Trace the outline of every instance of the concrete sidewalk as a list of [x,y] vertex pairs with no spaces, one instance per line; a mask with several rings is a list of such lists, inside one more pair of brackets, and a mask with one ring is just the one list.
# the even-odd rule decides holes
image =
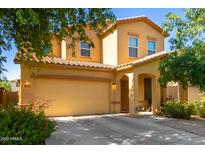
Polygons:
[[169,118],[153,116],[140,116],[135,118],[124,115],[102,115],[100,116],[93,116],[73,117],[69,117],[55,118],[58,122],[58,126],[56,131],[47,139],[46,144],[64,144],[87,145],[128,144],[139,145],[137,144],[150,145],[175,144],[191,145],[192,144],[205,144],[205,120],[180,120]]

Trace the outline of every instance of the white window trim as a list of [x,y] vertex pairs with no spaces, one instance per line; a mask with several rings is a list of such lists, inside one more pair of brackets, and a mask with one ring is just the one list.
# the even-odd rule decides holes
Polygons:
[[[137,48],[136,46],[131,46],[129,44],[129,38],[132,38],[137,39],[138,42],[138,37],[128,36],[128,57],[131,58],[137,58],[138,56],[138,48],[139,44],[138,44]],[[137,56],[136,57],[134,56],[130,56],[129,51],[130,46],[132,49],[133,48],[137,49]]]
[[[87,49],[89,48],[81,48],[81,40],[80,43],[80,56],[83,57],[91,57],[91,48]],[[90,52],[90,56],[86,56],[82,55],[82,53],[81,49],[86,50]]]
[[[149,51],[151,51],[155,52],[156,55],[156,48],[157,44],[155,40],[148,40],[148,50],[147,51],[149,56]],[[149,47],[149,42],[155,42],[155,50],[150,50]]]

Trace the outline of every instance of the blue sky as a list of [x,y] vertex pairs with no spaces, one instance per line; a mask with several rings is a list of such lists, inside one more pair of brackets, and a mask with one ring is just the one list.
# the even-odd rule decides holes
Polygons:
[[[117,18],[129,17],[132,16],[144,15],[151,19],[153,21],[160,26],[161,26],[165,18],[163,17],[169,12],[174,12],[182,16],[183,14],[183,9],[167,9],[169,8],[163,9],[150,9],[152,8],[146,9],[136,9],[132,8],[124,9],[119,9],[115,8],[117,9],[113,9],[113,11]],[[2,54],[5,55],[7,58],[7,63],[4,64],[4,65],[7,70],[7,72],[3,73],[6,75],[8,80],[16,79],[20,78],[20,66],[16,64],[13,63],[13,60],[15,56],[17,50],[14,45],[13,48],[11,51],[6,51]],[[168,51],[170,50],[168,40],[175,35],[174,33],[170,33],[170,37],[166,38],[165,43],[165,50]]]

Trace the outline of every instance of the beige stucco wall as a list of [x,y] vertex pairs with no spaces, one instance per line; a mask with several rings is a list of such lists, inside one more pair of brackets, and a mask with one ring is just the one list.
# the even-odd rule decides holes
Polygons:
[[138,76],[138,80],[140,80],[138,82],[140,90],[139,93],[139,101],[144,101],[144,78],[147,78],[145,77],[150,78],[152,77],[152,75],[150,76],[146,74],[142,74]]
[[159,60],[154,60],[150,62],[139,65],[136,65],[134,68],[120,71],[116,73],[116,83],[117,89],[115,98],[117,103],[116,104],[117,111],[120,112],[121,92],[120,81],[124,74],[125,75],[129,77],[129,107],[130,111],[128,111],[132,114],[137,114],[136,109],[136,108],[144,98],[144,85],[143,78],[146,77],[150,77],[152,80],[152,112],[154,112],[154,113],[159,111],[159,109],[161,101],[161,89],[158,83],[158,79],[160,75],[159,70],[158,72],[159,61],[161,60],[157,59]]
[[145,76],[149,76],[151,78],[152,82],[151,81],[152,87],[152,112],[158,112],[160,107],[161,99],[161,89],[159,83],[158,85],[158,80],[160,76],[159,70],[158,69],[160,60],[158,59],[159,60],[154,60],[148,63],[143,64],[136,66],[135,70],[134,68],[135,78],[135,82],[138,83],[135,87],[136,88],[135,93],[135,105],[133,106],[137,106],[138,105],[138,101],[142,98],[143,98],[143,93],[139,91],[141,91],[141,89],[139,87],[141,86],[142,87],[143,82],[139,82],[141,81],[139,79],[141,75]]
[[[131,23],[121,24],[117,26],[117,30],[118,34],[117,33],[118,39],[118,64],[126,63],[140,58],[144,57],[148,55],[148,39],[147,37],[155,38],[156,40],[156,52],[160,52],[164,50],[164,37],[162,34],[147,23],[143,21],[137,21]],[[138,35],[138,56],[137,58],[129,57],[128,40],[129,33],[130,33]]]
[[[69,80],[68,81],[60,85],[64,85],[69,82],[71,83],[78,83],[80,86],[81,81],[83,84],[81,85],[85,85],[87,84],[86,88],[87,92],[92,92],[94,98],[98,96],[94,94],[96,91],[100,93],[100,91],[104,91],[104,95],[102,93],[102,96],[107,96],[109,93],[109,112],[114,110],[112,105],[111,104],[112,99],[113,91],[111,88],[111,81],[114,80],[114,73],[106,70],[95,70],[77,69],[58,66],[41,65],[37,68],[33,69],[35,68],[30,69],[25,65],[21,65],[21,79],[19,95],[20,95],[19,100],[19,104],[27,104],[31,102],[36,96],[35,95],[37,90],[35,89],[39,87],[39,83],[36,78],[31,77],[32,72],[36,75],[44,75],[73,76],[86,77],[99,78],[103,78],[111,80],[109,81],[101,81],[88,81],[84,80],[75,82],[75,79],[73,79],[73,82]],[[45,82],[42,82],[46,87],[45,83],[46,84],[55,84],[60,81],[64,81],[64,79],[53,80],[53,82],[52,83],[52,79],[45,79]],[[56,91],[60,94],[62,93],[72,92],[72,89],[68,88],[66,92],[66,88],[61,89],[60,87],[60,89]],[[48,90],[44,89],[44,95],[50,97],[50,92],[52,91],[51,88],[46,89]],[[30,83],[30,87],[25,87],[25,82],[27,81],[31,82]],[[86,102],[83,97],[80,97],[78,99],[79,102],[82,101]],[[79,96],[80,96],[81,92],[83,95],[83,91],[79,91]],[[102,112],[107,109],[107,105],[102,111]],[[98,86],[102,85],[102,89],[98,88]],[[49,110],[49,115],[53,115],[52,114]],[[81,108],[82,110],[82,106],[79,106],[79,110]],[[51,83],[46,81],[51,80]],[[48,85],[47,86],[49,87],[53,87],[49,85]],[[95,110],[100,112],[99,109]],[[58,108],[63,108],[61,107],[55,107]],[[76,91],[74,90],[75,91],[75,95],[76,95]],[[91,83],[95,82],[95,84]],[[58,87],[53,86],[54,87],[56,88]],[[75,109],[77,108],[75,105]],[[76,87],[72,88],[75,89]],[[64,100],[66,100],[65,97]],[[93,89],[88,89],[91,88]],[[100,94],[99,97],[100,99]],[[57,115],[57,110],[56,113]]]
[[188,101],[200,101],[201,99],[199,88],[195,87],[188,87]]
[[114,104],[115,102],[115,111],[119,113],[120,111],[121,113],[121,80],[124,75],[128,77],[129,89],[129,111],[130,113],[133,107],[131,103],[130,102],[132,101],[133,97],[134,86],[133,79],[134,81],[134,76],[133,69],[129,69],[127,70],[116,72],[116,76],[115,81],[116,85],[115,98]]
[[[41,65],[36,69],[30,69],[24,65],[21,66],[21,87],[19,92],[20,96],[20,103],[24,104],[28,103],[31,99],[35,97],[35,93],[36,89],[35,85],[38,85],[35,80],[36,79],[29,76],[34,72],[35,75],[54,75],[87,77],[103,78],[110,79],[109,85],[110,89],[109,93],[110,107],[110,113],[119,113],[121,110],[121,92],[120,81],[124,74],[129,78],[129,112],[132,114],[136,114],[136,108],[139,104],[139,102],[144,98],[142,77],[147,76],[152,77],[152,111],[154,112],[159,109],[160,103],[160,96],[161,98],[159,83],[158,85],[157,81],[159,77],[158,64],[159,60],[155,60],[150,62],[135,66],[132,68],[115,72],[114,71],[100,70],[96,70],[98,69],[93,70],[78,68],[72,68],[64,66],[46,65]],[[24,86],[27,79],[31,85],[29,88]],[[89,85],[87,91],[91,91],[94,89],[89,89]],[[61,89],[59,89],[58,93],[61,93]],[[72,89],[68,89],[68,91],[72,91]],[[79,98],[83,101],[84,98]],[[48,95],[50,90],[48,88]],[[50,84],[51,82],[45,82]],[[96,89],[95,87],[95,91],[99,91]],[[54,82],[51,84],[56,84]],[[111,84],[114,83],[114,87],[113,84]]]
[[[72,49],[68,48],[67,47],[66,56],[68,60],[78,60],[104,63],[116,65],[116,64],[120,64],[129,62],[144,57],[148,55],[148,37],[156,39],[156,52],[160,52],[164,50],[164,36],[157,30],[144,21],[137,21],[128,23],[121,24],[117,24],[117,26],[115,30],[113,30],[102,37],[101,38],[93,31],[91,31],[87,28],[85,29],[86,33],[93,42],[95,46],[96,47],[91,49],[91,57],[84,57],[80,55],[80,43],[76,43],[76,50],[75,48],[76,57],[72,57]],[[138,56],[137,58],[129,57],[128,40],[129,33],[138,35]],[[61,47],[59,42],[55,39],[51,42],[53,42],[53,52],[55,56],[60,57],[61,55]],[[67,39],[67,43],[71,40]]]
[[[75,56],[72,55],[73,51],[71,48],[66,47],[66,59],[69,60],[80,60],[85,61],[98,62],[102,62],[102,45],[101,40],[94,31],[90,30],[87,28],[86,27],[85,31],[87,35],[91,40],[94,43],[95,47],[93,48],[91,48],[91,55],[92,56],[88,57],[81,56],[80,51],[80,43],[79,41],[76,45],[75,52]],[[54,37],[52,41],[53,45],[53,52],[54,56],[59,57],[61,57],[61,41],[60,41],[55,38]],[[65,40],[67,41],[65,42],[70,43],[71,40],[67,39]]]
[[195,86],[191,87],[188,87],[188,101],[202,101],[205,96],[205,95],[201,93],[199,87],[193,87]]
[[108,35],[106,35],[106,36],[102,38],[103,50],[103,63],[106,64],[117,65],[117,36],[118,38],[117,34],[117,30],[114,30],[113,32]]
[[[76,53],[76,57],[73,57],[72,54],[72,49],[67,48],[67,59],[70,60],[80,60],[85,61],[98,62],[102,62],[102,52],[101,48],[102,48],[101,40],[94,31],[92,31],[87,28],[85,30],[87,35],[91,40],[94,43],[95,47],[93,48],[91,48],[91,56],[89,57],[84,57],[80,55],[80,42],[76,44],[76,50],[75,48]],[[69,42],[69,40],[66,41]]]
[[[31,69],[24,65],[21,65],[21,78],[19,94],[19,102],[24,104],[29,103],[31,99],[35,96],[36,91],[39,92],[39,90],[35,88],[40,86],[36,82],[35,78],[31,78],[30,76],[33,72],[36,75],[59,75],[70,76],[91,77],[111,79],[109,83],[104,84],[101,82],[97,82],[91,86],[90,85],[92,84],[86,83],[88,86],[87,92],[91,91],[94,95],[96,91],[99,92],[98,86],[101,87],[102,86],[101,92],[105,91],[104,92],[105,96],[109,96],[109,109],[111,113],[119,113],[121,110],[121,85],[120,81],[125,74],[128,78],[129,84],[129,112],[132,114],[137,114],[136,108],[144,98],[144,94],[143,79],[145,77],[151,77],[152,81],[152,112],[156,112],[159,110],[161,98],[161,89],[157,81],[160,75],[158,70],[159,62],[161,60],[154,60],[147,63],[137,65],[132,68],[115,72],[111,71],[103,70],[105,71],[99,70],[93,70],[78,68],[71,68],[64,66],[60,66],[40,65],[37,70],[33,68]],[[196,87],[188,87],[188,101],[200,101],[202,96],[199,92],[199,89]],[[52,80],[55,82],[48,82],[49,78],[44,82],[40,82],[49,86],[49,84],[53,83],[55,86],[56,82],[60,82],[60,80]],[[52,87],[44,90],[45,96],[50,94],[52,91]],[[62,92],[59,88],[59,94],[64,91],[68,92],[73,90],[71,88],[67,89],[65,88]],[[24,85],[27,80],[30,82],[31,86],[26,88]],[[75,82],[69,81],[69,86]],[[83,97],[80,97],[81,101],[85,101]],[[65,82],[60,85],[66,85],[68,82]],[[80,105],[79,108],[83,113],[83,110]],[[61,110],[62,106],[58,106],[59,110]],[[76,82],[80,85],[81,80]],[[107,110],[107,106],[105,106],[104,111]],[[79,93],[83,93],[83,91],[79,91]],[[98,111],[97,106],[95,111]],[[52,86],[56,89],[58,87]],[[51,111],[49,114],[52,115]],[[113,83],[115,83],[113,87]],[[91,111],[88,112],[92,113]]]
[[128,70],[123,70],[116,72],[116,76],[115,80],[116,84],[115,99],[115,111],[120,113],[121,109],[121,85],[120,81],[125,74],[129,79],[129,112],[132,114],[137,114],[136,109],[137,106],[141,104],[139,103],[144,100],[144,82],[143,78],[146,77],[150,77],[152,80],[152,112],[158,112],[159,110],[160,105],[161,101],[161,89],[158,83],[158,79],[160,75],[158,68],[160,59],[156,60],[154,60],[150,62],[139,65],[137,65],[133,68],[127,69]]
[[52,41],[51,39],[52,47],[53,55],[56,57],[61,57],[61,40],[60,42],[57,38],[53,37]]

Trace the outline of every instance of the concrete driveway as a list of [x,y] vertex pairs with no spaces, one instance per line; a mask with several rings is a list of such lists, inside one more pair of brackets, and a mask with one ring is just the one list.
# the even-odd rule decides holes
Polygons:
[[147,145],[176,144],[181,144],[185,145],[196,144],[205,144],[205,120],[201,119],[185,120],[178,120],[170,118],[161,117],[153,116],[147,116],[131,117],[124,115],[102,115],[100,116],[69,117],[55,118],[58,122],[57,130],[47,139],[46,144],[55,144],[62,145],[60,144],[75,145],[96,145],[119,144],[132,144],[136,145],[140,144]]

